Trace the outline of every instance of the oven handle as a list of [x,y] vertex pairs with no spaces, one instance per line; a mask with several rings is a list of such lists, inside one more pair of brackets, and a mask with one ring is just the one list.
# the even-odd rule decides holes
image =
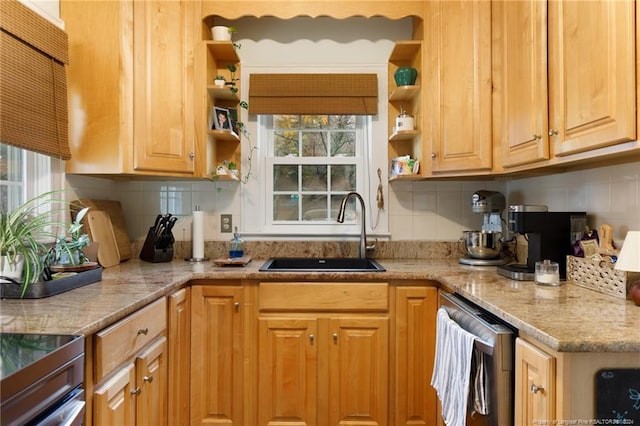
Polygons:
[[[84,416],[84,410],[86,405],[85,401],[76,401],[69,407],[67,407],[66,416],[65,418],[61,419],[60,426],[73,426],[82,424],[82,420]],[[80,420],[80,422],[77,421]]]
[[474,345],[479,351],[491,356],[493,355],[494,346],[476,336],[475,335]]

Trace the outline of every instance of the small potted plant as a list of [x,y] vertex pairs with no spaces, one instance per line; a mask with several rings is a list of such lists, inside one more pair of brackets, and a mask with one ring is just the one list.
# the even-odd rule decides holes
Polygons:
[[0,212],[0,275],[4,278],[0,280],[21,284],[22,296],[26,293],[28,287],[39,280],[43,273],[45,266],[44,258],[47,252],[46,242],[54,241],[57,234],[57,229],[61,224],[53,218],[62,211],[66,201],[52,199],[53,192],[48,192],[32,198],[13,210]]
[[63,266],[61,267],[83,265],[88,259],[83,251],[90,243],[88,235],[81,232],[83,224],[81,222],[88,211],[90,207],[85,207],[78,212],[75,219],[70,225],[68,229],[68,236],[59,236],[53,249],[53,264]]
[[214,41],[230,41],[232,34],[238,30],[235,26],[224,26],[220,25],[218,26],[213,26],[211,32],[212,30],[212,36]]
[[219,88],[224,88],[226,83],[226,81],[225,77],[221,75],[217,75],[214,79],[214,85]]

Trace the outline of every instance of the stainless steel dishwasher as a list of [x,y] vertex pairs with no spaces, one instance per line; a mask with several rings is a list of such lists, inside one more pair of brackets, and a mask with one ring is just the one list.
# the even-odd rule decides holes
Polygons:
[[[483,358],[485,399],[487,414],[481,414],[470,409],[465,425],[509,426],[513,425],[514,381],[514,347],[516,330],[481,308],[457,294],[440,293],[440,307],[445,309],[450,318],[466,331],[476,336],[474,358],[477,354]],[[473,400],[470,396],[469,403],[473,405]]]

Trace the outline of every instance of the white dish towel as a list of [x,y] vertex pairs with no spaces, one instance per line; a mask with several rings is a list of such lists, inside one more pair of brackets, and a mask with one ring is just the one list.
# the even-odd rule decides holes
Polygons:
[[447,426],[465,426],[470,379],[471,362],[475,336],[463,329],[454,321],[450,317],[444,308],[440,308],[437,313],[436,336],[436,350],[433,373],[431,384],[435,389],[441,402],[443,420]]

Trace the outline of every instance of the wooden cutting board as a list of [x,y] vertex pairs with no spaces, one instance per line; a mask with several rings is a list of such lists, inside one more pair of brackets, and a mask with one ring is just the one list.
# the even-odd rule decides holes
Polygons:
[[[73,202],[72,205],[81,205],[85,207],[91,207],[90,211],[104,211],[110,218],[120,255],[120,261],[128,260],[133,257],[131,246],[131,242],[128,234],[122,206],[119,201],[109,200],[81,199]],[[86,216],[83,220],[85,227],[88,227],[88,220]],[[74,219],[75,215],[78,210],[72,210],[72,219]],[[89,230],[89,237],[93,239],[92,235]]]
[[120,264],[120,256],[115,236],[109,216],[104,212],[99,210],[93,211],[90,210],[87,214],[89,227],[92,236],[92,240],[99,242],[98,249],[98,261],[105,269]]

